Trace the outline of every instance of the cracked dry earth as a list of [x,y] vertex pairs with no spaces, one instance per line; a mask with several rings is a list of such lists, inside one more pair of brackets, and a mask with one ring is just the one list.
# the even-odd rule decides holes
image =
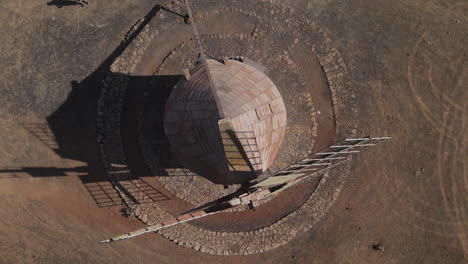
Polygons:
[[[281,152],[274,164],[275,170],[345,137],[391,135],[393,140],[360,153],[348,165],[282,194],[253,211],[229,212],[134,239],[108,245],[97,245],[99,240],[156,222],[232,191],[214,186],[199,176],[179,168],[169,158],[159,137],[161,106],[174,79],[193,63],[196,53],[190,28],[181,17],[167,11],[150,12],[151,19],[138,34],[133,34],[154,5],[154,1],[111,1],[103,0],[84,7],[68,6],[59,9],[43,1],[6,3],[0,12],[1,27],[0,160],[0,263],[123,262],[212,263],[464,263],[468,255],[468,226],[465,165],[466,153],[466,91],[467,79],[465,34],[468,6],[464,1],[310,1],[296,0],[274,1],[223,1],[193,0],[192,4],[207,51],[214,56],[246,56],[263,64],[285,99],[288,115],[288,126]],[[137,219],[128,219],[119,211],[125,208],[118,193],[105,183],[108,176],[157,190],[158,196],[138,198],[150,202],[143,203],[123,197]],[[171,11],[183,14],[183,6],[177,1],[157,1]]]

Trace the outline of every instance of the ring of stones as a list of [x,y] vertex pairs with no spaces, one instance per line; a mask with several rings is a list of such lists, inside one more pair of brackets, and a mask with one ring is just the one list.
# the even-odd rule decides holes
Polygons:
[[[193,10],[204,10],[195,15],[196,22],[201,25],[217,14],[222,14],[227,20],[244,21],[255,20],[258,26],[266,31],[272,28],[278,29],[278,34],[291,34],[294,38],[287,48],[292,49],[299,43],[313,51],[317,57],[325,73],[332,95],[337,137],[353,136],[357,133],[351,121],[356,119],[355,111],[344,111],[348,109],[355,109],[353,100],[348,99],[353,95],[352,87],[347,86],[346,75],[346,67],[337,49],[333,47],[332,42],[325,30],[317,24],[307,19],[291,8],[275,3],[277,1],[255,1],[247,0],[235,1],[220,0],[216,1],[192,1]],[[330,172],[325,174],[314,193],[298,209],[274,223],[259,229],[246,232],[215,232],[199,228],[188,223],[161,230],[157,232],[180,245],[211,254],[228,255],[244,255],[263,252],[283,245],[299,234],[309,230],[325,213],[332,205],[340,193],[349,169],[349,165],[343,165]],[[127,77],[113,74],[104,81],[101,95],[98,105],[98,140],[104,165],[112,178],[112,173],[117,170],[115,163],[119,164],[118,172],[126,164],[125,157],[119,132],[115,132],[120,125],[120,113],[125,92]],[[171,30],[171,26],[181,26],[182,22],[174,22],[174,17],[162,13],[147,25],[137,38],[115,62],[110,68],[113,73],[131,74],[135,73],[150,42]],[[166,7],[183,14],[182,4],[175,2]],[[250,35],[238,34],[238,38],[254,38],[256,33],[261,35],[262,29],[255,31]],[[287,63],[290,59],[286,52],[278,55],[282,63]],[[156,208],[162,219],[169,215],[165,212]],[[185,40],[179,40],[175,36],[174,43],[176,47]],[[214,30],[213,35],[220,35],[215,26],[206,30]],[[161,58],[156,65],[161,65],[165,58]],[[156,66],[155,74],[160,69]],[[221,35],[229,35],[223,31]],[[126,173],[119,173],[120,177]]]

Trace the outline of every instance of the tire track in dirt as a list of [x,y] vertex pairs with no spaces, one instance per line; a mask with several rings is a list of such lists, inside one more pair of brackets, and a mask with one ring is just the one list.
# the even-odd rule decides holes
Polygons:
[[[465,173],[464,161],[466,157],[466,119],[466,90],[463,86],[465,75],[462,59],[456,59],[442,72],[453,79],[453,85],[441,88],[434,82],[434,65],[431,58],[434,54],[429,52],[439,48],[431,45],[431,36],[426,30],[416,42],[409,57],[407,68],[407,77],[412,97],[416,101],[416,105],[425,118],[439,134],[436,148],[436,170],[434,174],[438,181],[444,215],[442,217],[418,214],[418,219],[444,227],[438,229],[423,230],[440,236],[451,237],[457,237],[467,255],[468,237],[466,233],[468,225],[468,203],[466,195],[468,191],[467,180]],[[414,72],[414,66],[419,67],[419,71],[423,72],[430,89],[426,89],[437,101],[439,108],[434,108],[434,102],[423,99],[418,90],[427,86],[417,84],[417,78]],[[425,72],[421,70],[421,61],[417,64],[417,59],[427,62],[428,68]],[[431,206],[424,198],[418,198],[417,205]],[[405,192],[411,193],[411,197],[419,197],[412,187],[407,187]],[[445,232],[445,228],[453,229],[454,232]],[[427,211],[423,209],[414,211],[414,213]],[[455,100],[459,99],[460,103]]]

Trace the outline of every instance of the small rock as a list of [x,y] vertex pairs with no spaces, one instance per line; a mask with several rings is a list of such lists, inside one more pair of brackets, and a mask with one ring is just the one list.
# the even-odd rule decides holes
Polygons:
[[194,249],[196,250],[200,250],[201,245],[200,244],[198,241],[196,242],[195,243]]
[[371,247],[373,250],[378,251],[384,251],[384,246],[379,243],[375,244],[374,243]]

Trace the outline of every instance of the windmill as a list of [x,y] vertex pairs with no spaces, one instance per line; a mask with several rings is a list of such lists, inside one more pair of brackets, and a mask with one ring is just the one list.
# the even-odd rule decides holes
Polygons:
[[372,146],[390,138],[384,137],[346,139],[274,173],[265,178],[258,178],[268,170],[280,148],[286,128],[286,110],[282,97],[275,85],[264,72],[265,68],[257,63],[247,58],[239,57],[217,59],[205,53],[192,13],[188,0],[184,0],[199,52],[198,62],[192,70],[184,70],[184,77],[176,85],[166,105],[164,127],[172,149],[184,166],[217,184],[229,185],[234,184],[242,184],[241,188],[234,193],[193,209],[167,221],[102,241],[100,243],[109,243],[134,237],[236,208],[242,207],[255,208],[272,197],[293,186],[304,182],[309,179],[320,176],[326,171],[347,161],[348,156],[359,152],[364,148]]

